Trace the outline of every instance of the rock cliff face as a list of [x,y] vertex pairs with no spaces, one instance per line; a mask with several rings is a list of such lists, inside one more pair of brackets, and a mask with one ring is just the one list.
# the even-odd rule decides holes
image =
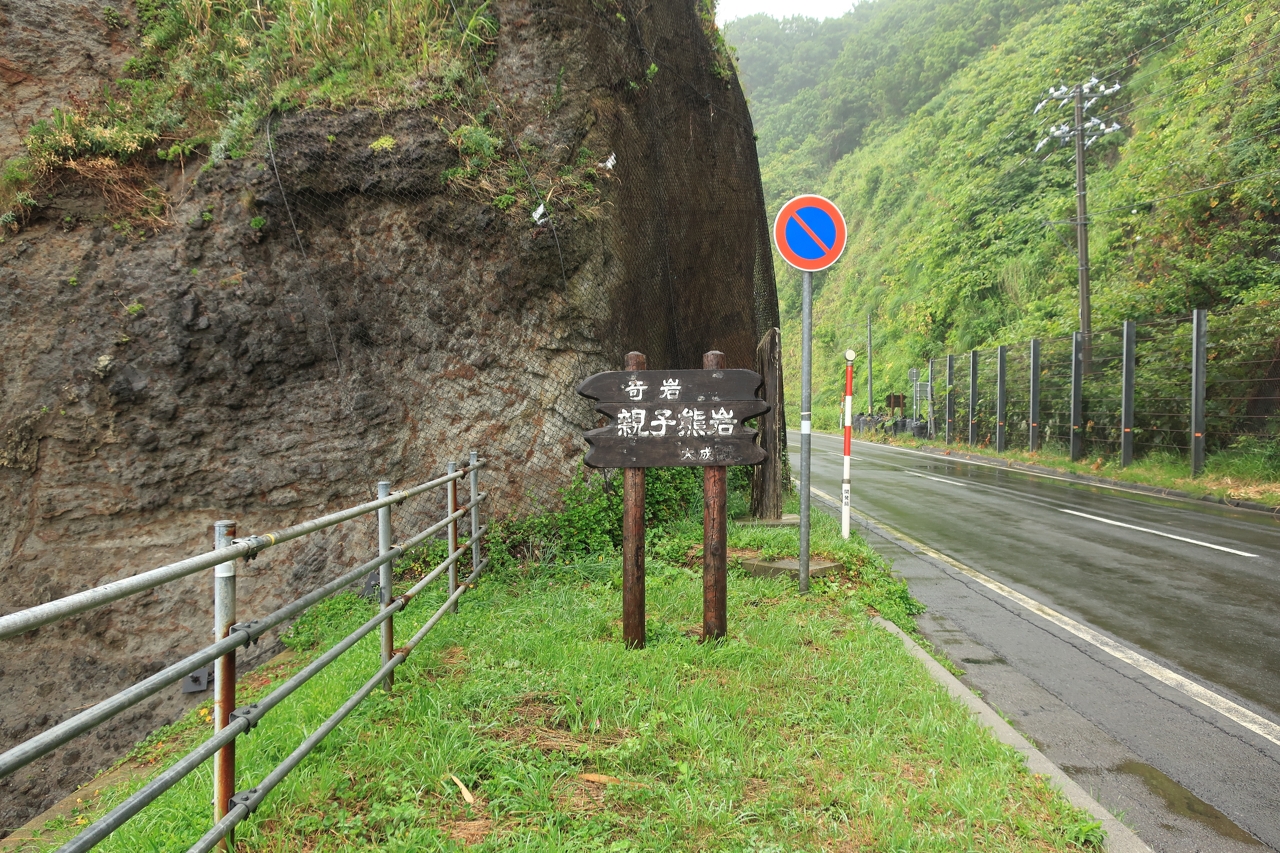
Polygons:
[[[192,161],[153,172],[172,200],[165,224],[113,228],[94,188],[68,180],[50,192],[25,229],[0,245],[0,612],[10,612],[207,549],[214,519],[236,518],[241,535],[270,530],[369,498],[377,479],[417,483],[474,448],[493,463],[486,477],[498,512],[519,511],[531,495],[548,500],[578,465],[593,414],[572,388],[586,374],[617,367],[627,349],[645,350],[651,367],[696,367],[704,349],[724,349],[731,367],[751,367],[758,333],[778,321],[750,118],[736,80],[713,73],[715,58],[690,0],[659,0],[639,8],[559,0],[496,0],[500,29],[486,83],[515,141],[569,160],[587,150],[604,163],[598,197],[541,224],[441,181],[460,155],[428,113],[416,111],[299,112],[277,117],[253,156],[204,169]],[[210,634],[211,579],[197,576],[0,644],[0,749],[9,747],[200,646]],[[72,0],[0,0],[6,94],[19,131],[61,97],[91,92],[108,55],[117,61],[127,40]],[[0,784],[0,834],[48,805],[142,735],[210,694],[181,695],[176,686]],[[268,553],[243,572],[240,617],[262,615],[375,552],[371,521],[346,524],[315,544]],[[40,27],[43,18],[80,23],[83,39]],[[66,56],[97,38],[103,59]],[[5,131],[1,156],[13,156],[18,133]],[[397,140],[391,151],[369,146],[386,135]]]

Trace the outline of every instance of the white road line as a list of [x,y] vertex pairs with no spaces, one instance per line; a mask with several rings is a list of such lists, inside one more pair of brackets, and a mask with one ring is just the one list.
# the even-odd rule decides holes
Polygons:
[[1120,527],[1152,534],[1221,551],[1247,557],[1258,557],[1258,555],[1226,547],[1142,527],[1132,525],[1068,509],[1060,509],[1059,511]]
[[914,476],[932,480],[943,483],[964,487],[965,484],[955,481],[918,473],[914,472],[907,472]]
[[[1127,647],[967,566],[890,527],[851,508],[851,512],[884,528],[929,556],[941,561],[992,590],[1137,669],[1263,737],[1280,747],[1280,726],[1135,652]],[[836,506],[840,506],[840,501],[811,486],[811,492]]]

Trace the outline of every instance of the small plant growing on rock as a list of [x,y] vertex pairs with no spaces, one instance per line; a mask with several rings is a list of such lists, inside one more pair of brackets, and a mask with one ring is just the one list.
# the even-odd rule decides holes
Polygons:
[[137,317],[146,311],[145,307],[139,302],[135,300],[134,302],[125,307],[126,312],[132,317]]
[[261,230],[267,223],[266,217],[256,216],[250,220],[250,227],[255,230]]
[[395,148],[396,144],[395,138],[389,135],[384,135],[370,144],[369,148],[377,152],[389,152]]
[[109,6],[103,6],[101,12],[103,20],[110,29],[122,29],[128,25],[128,19],[123,16],[120,12],[113,7]]

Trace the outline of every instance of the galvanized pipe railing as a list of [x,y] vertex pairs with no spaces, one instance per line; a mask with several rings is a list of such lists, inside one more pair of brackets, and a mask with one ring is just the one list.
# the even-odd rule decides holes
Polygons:
[[390,506],[464,476],[467,468],[381,499],[376,500],[274,532],[238,540],[232,545],[78,593],[0,617],[0,641],[140,592],[146,591],[218,564],[244,557],[251,557],[268,548],[361,516],[385,506]]
[[[390,690],[393,672],[447,612],[456,611],[458,599],[472,586],[489,562],[480,556],[480,544],[489,527],[479,524],[479,507],[488,495],[478,490],[478,472],[485,464],[474,451],[464,467],[410,489],[389,494],[389,483],[379,483],[379,499],[269,534],[228,542],[234,535],[234,522],[217,523],[213,552],[0,618],[0,640],[205,569],[215,566],[214,643],[0,755],[0,779],[214,661],[217,704],[214,735],[63,846],[58,853],[89,850],[215,754],[215,827],[191,849],[207,850],[220,845],[290,770],[381,682]],[[379,513],[378,556],[263,618],[235,624],[234,560],[371,512]],[[274,707],[376,628],[382,628],[383,663],[377,674],[254,790],[234,795],[235,739],[255,726]],[[379,570],[382,607],[376,615],[259,702],[229,711],[234,702],[234,652],[329,596],[351,585],[374,570]],[[447,509],[444,517],[400,544],[391,545],[390,506],[439,486],[447,486]],[[417,594],[448,570],[452,576],[447,600],[402,649],[394,649],[393,614],[404,611]],[[393,598],[391,568],[396,561],[432,536],[449,530],[449,555],[401,595]],[[456,564],[470,551],[473,571],[464,583],[456,584]],[[458,520],[469,514],[471,538],[459,545],[456,534]],[[457,502],[456,480],[468,476],[471,494],[465,504]]]
[[470,503],[454,514],[418,534],[409,541],[370,561],[260,620],[232,625],[227,638],[204,648],[69,719],[24,742],[0,755],[0,779],[6,776],[149,697],[165,687],[180,681],[190,673],[242,647],[247,647],[268,631],[300,614],[317,602],[336,592],[373,570],[402,557],[404,553],[437,533],[470,509]]

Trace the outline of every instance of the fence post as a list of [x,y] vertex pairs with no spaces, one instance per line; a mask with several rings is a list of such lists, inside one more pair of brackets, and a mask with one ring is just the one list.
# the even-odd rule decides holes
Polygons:
[[[644,649],[646,640],[645,611],[645,468],[624,468],[623,473],[623,634],[625,647],[632,649]],[[646,370],[647,360],[643,353],[630,352],[625,355],[624,369],[628,371]]]
[[[470,544],[472,559],[472,567],[473,573],[478,570],[481,562],[480,543],[480,527],[479,502],[473,505],[471,512],[471,540]],[[478,451],[472,450],[469,455],[470,475],[469,473],[470,495],[471,501],[475,502],[479,493]]]
[[927,434],[930,441],[935,438],[934,388],[934,358],[929,358],[928,365],[927,379],[928,385],[927,412]]
[[1002,345],[997,348],[997,404],[996,417],[997,423],[996,448],[998,452],[1003,452],[1006,448],[1006,427],[1005,423],[1007,398],[1006,389],[1006,371],[1007,347]]
[[1030,342],[1030,377],[1029,400],[1029,452],[1037,452],[1040,446],[1039,416],[1040,412],[1040,341],[1033,338]]
[[1122,425],[1121,446],[1121,466],[1126,467],[1133,462],[1134,401],[1136,356],[1136,322],[1124,320],[1123,329],[1122,409],[1121,414]]
[[[457,479],[452,479],[447,483],[446,494],[447,507],[446,515],[450,516],[458,510],[457,490]],[[458,551],[458,532],[457,519],[451,519],[448,525],[449,556],[453,557]],[[455,559],[450,565],[448,573],[448,593],[451,597],[457,588],[457,562]],[[456,462],[448,462],[447,467],[447,474],[451,475],[456,473],[457,467]],[[450,612],[457,612],[457,602],[450,607]]]
[[946,360],[945,434],[945,444],[950,444],[953,440],[954,421],[955,417],[954,382],[954,373],[955,359],[954,355],[947,355]]
[[1070,397],[1070,461],[1077,461],[1083,456],[1083,414],[1082,395],[1084,362],[1083,357],[1084,335],[1078,331],[1073,333],[1073,352]]
[[977,445],[977,408],[978,382],[978,351],[974,350],[970,351],[969,366],[968,443],[971,447]]
[[[377,509],[378,541],[378,551],[380,557],[391,550],[392,543],[391,510],[389,506]],[[379,566],[379,598],[381,607],[385,609],[390,605],[393,594],[393,568],[390,561]],[[393,656],[394,642],[393,616],[389,616],[380,626],[381,661],[383,665],[387,664]],[[377,483],[377,495],[380,500],[389,496],[391,485],[390,481],[382,480]],[[394,685],[394,673],[389,673],[384,681],[384,689],[390,691]]]
[[872,369],[873,364],[872,357],[872,323],[870,311],[866,314],[867,324],[867,335],[866,362],[868,374],[867,379],[868,409],[867,413],[868,417],[874,415],[874,395]]
[[[236,564],[234,560],[216,565],[214,572],[214,642],[227,638],[230,627],[237,621],[236,582]],[[229,723],[231,712],[235,709],[236,653],[232,651],[214,661],[215,688],[213,721],[215,734]],[[213,783],[214,823],[226,816],[231,798],[235,793],[235,740],[219,750],[215,758]],[[214,531],[214,550],[230,546],[236,537],[236,521],[224,520],[215,522]],[[223,841],[219,849],[231,850],[230,842]]]
[[1191,472],[1193,477],[1199,475],[1203,470],[1205,462],[1205,441],[1206,415],[1205,411],[1207,354],[1207,309],[1196,309],[1193,313],[1192,332],[1193,336],[1191,412]]

